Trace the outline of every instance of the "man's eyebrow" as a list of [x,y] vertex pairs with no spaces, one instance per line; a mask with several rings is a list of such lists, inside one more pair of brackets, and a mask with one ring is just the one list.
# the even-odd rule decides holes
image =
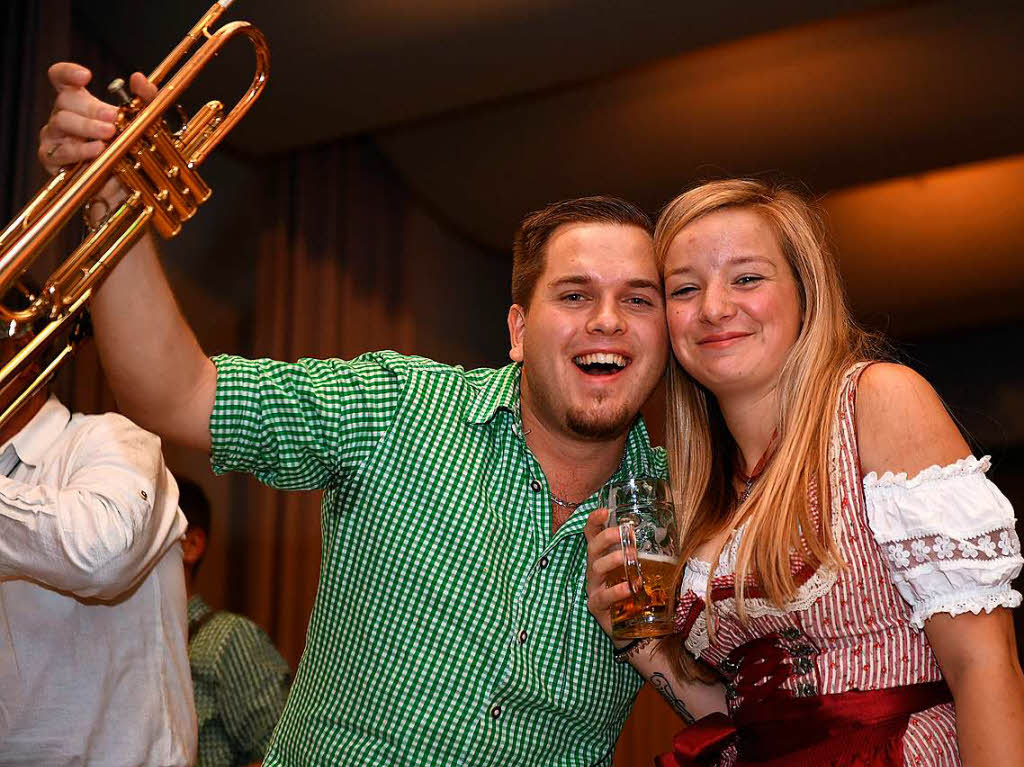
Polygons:
[[550,287],[556,287],[564,285],[584,285],[589,284],[593,281],[591,277],[581,274],[579,275],[566,275],[555,280],[550,283]]
[[[594,282],[593,278],[590,276],[580,274],[576,275],[567,275],[559,278],[549,283],[549,287],[556,288],[563,286],[576,285],[588,285]],[[662,287],[660,283],[644,278],[635,278],[626,282],[627,287],[638,289],[650,289],[656,292],[660,291]]]
[[637,278],[626,282],[629,287],[640,289],[650,289],[656,291],[660,291],[662,287],[660,282],[654,282],[650,280],[641,278]]

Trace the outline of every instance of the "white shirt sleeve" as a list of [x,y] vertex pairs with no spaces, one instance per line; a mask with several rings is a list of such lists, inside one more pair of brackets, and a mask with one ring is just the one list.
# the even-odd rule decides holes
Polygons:
[[1012,507],[1007,499],[985,475],[990,465],[988,455],[979,460],[971,456],[945,467],[932,466],[911,479],[888,471],[880,478],[872,471],[863,481],[869,526],[887,561],[894,585],[912,608],[911,623],[920,629],[934,613],[958,614],[1020,605],[1022,595],[1009,586],[1024,565]]
[[26,482],[0,476],[0,577],[26,578],[83,597],[112,600],[129,590],[183,534],[184,523],[177,508],[177,486],[164,465],[159,439],[119,415],[109,414],[95,418],[64,447],[68,451],[58,476],[28,478]]

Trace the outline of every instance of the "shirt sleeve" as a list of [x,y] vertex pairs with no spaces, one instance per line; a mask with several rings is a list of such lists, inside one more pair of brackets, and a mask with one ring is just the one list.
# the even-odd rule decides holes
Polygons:
[[94,416],[70,442],[66,469],[59,481],[48,484],[31,484],[0,476],[0,576],[32,579],[46,585],[84,597],[112,600],[132,588],[184,533],[185,521],[177,507],[177,487],[164,464],[159,439],[117,414]]
[[940,612],[952,615],[1020,605],[1021,594],[1009,586],[1024,565],[1011,504],[985,474],[989,467],[989,456],[978,460],[970,456],[946,467],[933,466],[908,481],[906,474],[876,476],[873,472],[863,479],[869,526],[887,561],[894,585],[912,608],[911,622],[919,629],[933,615]]
[[214,472],[239,471],[253,474],[269,486],[291,490],[323,488],[341,482],[359,467],[389,428],[406,390],[408,359],[392,352],[376,352],[350,361],[303,359],[291,364],[264,359],[251,360],[225,355],[213,358],[218,374],[216,398],[210,421],[212,442],[211,461]]
[[291,670],[264,632],[249,620],[237,617],[218,663],[217,706],[226,732],[233,743],[235,753],[243,756],[242,763],[262,761],[269,746],[273,730],[283,711],[291,683]]

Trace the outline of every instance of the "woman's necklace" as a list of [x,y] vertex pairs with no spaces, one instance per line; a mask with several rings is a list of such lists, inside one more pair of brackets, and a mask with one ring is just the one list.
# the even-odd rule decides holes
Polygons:
[[736,472],[740,480],[745,484],[739,496],[737,505],[742,505],[748,498],[756,481],[763,473],[772,456],[774,450],[777,433],[777,428],[773,433],[768,445],[749,476],[742,471],[738,467]]

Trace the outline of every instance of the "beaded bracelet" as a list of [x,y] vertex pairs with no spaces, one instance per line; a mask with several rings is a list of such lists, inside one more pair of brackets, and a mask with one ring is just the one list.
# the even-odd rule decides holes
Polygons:
[[613,652],[613,660],[617,663],[624,664],[629,662],[630,656],[648,644],[652,641],[651,637],[635,638],[622,648],[615,648]]

